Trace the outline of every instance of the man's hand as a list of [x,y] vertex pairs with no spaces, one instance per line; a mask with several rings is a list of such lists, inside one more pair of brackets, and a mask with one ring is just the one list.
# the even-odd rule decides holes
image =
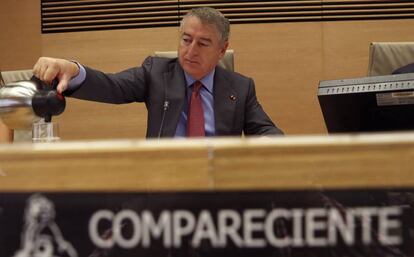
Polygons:
[[63,59],[52,58],[46,57],[40,57],[36,63],[33,68],[33,74],[38,78],[46,83],[50,84],[56,78],[59,82],[57,86],[57,90],[60,94],[67,89],[68,83],[71,79],[79,74],[79,68],[77,64],[71,61]]

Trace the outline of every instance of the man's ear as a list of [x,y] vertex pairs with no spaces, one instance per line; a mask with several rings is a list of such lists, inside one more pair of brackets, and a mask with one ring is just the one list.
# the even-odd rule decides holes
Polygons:
[[223,46],[220,53],[220,58],[222,58],[224,56],[229,45],[229,42],[227,41],[226,40],[223,44]]

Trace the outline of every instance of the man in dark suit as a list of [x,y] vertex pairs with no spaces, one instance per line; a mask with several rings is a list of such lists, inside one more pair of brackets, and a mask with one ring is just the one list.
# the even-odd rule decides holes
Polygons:
[[414,63],[410,63],[410,64],[403,66],[399,68],[392,72],[394,73],[391,74],[397,74],[410,73],[414,73]]
[[237,73],[225,70],[216,65],[224,55],[227,48],[230,28],[228,20],[217,10],[206,7],[192,9],[182,20],[180,28],[180,41],[178,49],[178,59],[173,59],[149,57],[144,61],[141,67],[137,67],[115,74],[107,74],[71,61],[44,57],[39,58],[33,69],[34,75],[44,81],[49,82],[56,78],[59,80],[58,91],[77,98],[108,103],[118,103],[145,102],[148,112],[147,137],[179,137],[192,136],[189,131],[190,123],[189,112],[192,99],[193,84],[201,84],[201,90],[197,94],[201,99],[202,119],[204,129],[199,136],[215,136],[250,135],[273,135],[282,134],[281,130],[277,128],[264,111],[257,100],[253,80]]

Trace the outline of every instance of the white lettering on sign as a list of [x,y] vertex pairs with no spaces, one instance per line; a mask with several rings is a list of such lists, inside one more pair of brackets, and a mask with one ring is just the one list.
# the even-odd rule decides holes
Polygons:
[[[392,245],[399,245],[403,243],[401,218],[402,209],[396,205],[391,207],[362,207],[342,209],[329,208],[289,209],[279,208],[270,210],[260,209],[247,209],[239,211],[227,209],[215,211],[203,210],[196,214],[188,210],[165,210],[156,216],[149,210],[144,210],[140,213],[130,210],[122,210],[116,213],[109,210],[100,210],[94,213],[89,222],[89,234],[92,241],[97,247],[106,248],[111,248],[115,245],[125,249],[140,247],[149,248],[154,240],[161,241],[165,248],[179,248],[186,242],[196,249],[204,241],[209,242],[212,247],[221,248],[231,245],[241,248],[256,248],[273,247],[277,248],[290,247],[321,247],[334,246],[341,243],[351,246],[356,244],[363,245],[369,245],[375,242],[385,246]],[[126,227],[130,227],[127,234],[123,231]]]

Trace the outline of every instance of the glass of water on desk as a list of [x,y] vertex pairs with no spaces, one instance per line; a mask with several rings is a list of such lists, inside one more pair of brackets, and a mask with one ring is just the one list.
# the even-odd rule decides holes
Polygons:
[[55,142],[60,141],[59,132],[59,128],[58,123],[54,122],[45,122],[43,119],[38,122],[34,123],[32,126],[32,141],[35,142]]

